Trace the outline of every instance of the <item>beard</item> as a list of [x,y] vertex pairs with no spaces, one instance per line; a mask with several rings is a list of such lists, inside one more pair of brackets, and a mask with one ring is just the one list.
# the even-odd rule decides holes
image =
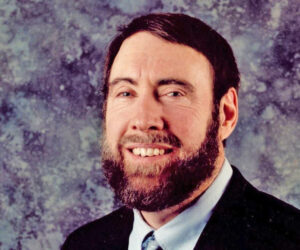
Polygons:
[[[116,195],[127,207],[150,212],[159,211],[178,204],[190,197],[195,190],[206,180],[211,177],[214,170],[216,160],[219,154],[218,139],[219,120],[218,108],[212,112],[212,118],[207,130],[205,138],[199,149],[195,151],[192,155],[182,158],[178,158],[168,162],[147,167],[130,165],[125,161],[121,151],[121,145],[126,142],[149,143],[167,143],[172,146],[180,148],[181,144],[180,140],[173,134],[162,135],[158,133],[154,134],[152,132],[145,137],[135,135],[122,138],[119,143],[118,156],[113,156],[105,139],[101,142],[102,164],[105,175],[110,185],[113,189]],[[131,181],[141,178],[158,178],[154,185],[147,185],[138,187]]]

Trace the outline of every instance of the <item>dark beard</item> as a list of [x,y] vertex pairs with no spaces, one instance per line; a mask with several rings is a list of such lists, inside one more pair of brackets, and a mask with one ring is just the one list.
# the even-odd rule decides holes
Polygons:
[[[117,160],[104,150],[105,145],[102,144],[102,165],[106,178],[113,189],[116,195],[126,206],[140,210],[147,211],[159,211],[180,203],[186,199],[206,180],[211,177],[212,173],[215,168],[215,161],[219,154],[218,141],[218,131],[219,125],[218,114],[218,110],[215,110],[212,114],[212,120],[207,130],[205,139],[201,145],[200,149],[191,157],[170,162],[163,167],[163,177],[155,187],[150,190],[135,190],[130,183],[129,178],[124,171],[124,164],[122,159]],[[172,135],[170,141],[174,141],[174,135]],[[175,142],[179,141],[176,136]]]

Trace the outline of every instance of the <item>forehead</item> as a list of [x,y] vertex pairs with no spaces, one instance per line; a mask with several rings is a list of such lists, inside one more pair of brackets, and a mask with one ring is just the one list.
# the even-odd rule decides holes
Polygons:
[[159,78],[186,78],[182,80],[192,80],[197,82],[197,79],[206,79],[211,82],[213,78],[213,69],[209,61],[203,54],[188,46],[169,42],[148,32],[143,31],[135,34],[126,39],[122,44],[112,66],[109,81],[111,81],[115,78],[120,77],[128,77],[136,79],[147,77],[151,80],[155,81]]

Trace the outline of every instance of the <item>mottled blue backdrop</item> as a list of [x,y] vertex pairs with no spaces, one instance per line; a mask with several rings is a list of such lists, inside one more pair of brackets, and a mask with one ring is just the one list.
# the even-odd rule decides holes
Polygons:
[[107,44],[115,34],[116,27],[127,22],[135,16],[151,12],[180,12],[201,18],[228,39],[236,55],[242,76],[242,85],[240,93],[240,117],[238,127],[228,142],[228,157],[254,185],[300,208],[299,127],[300,88],[299,83],[300,73],[299,30],[299,0],[246,0],[242,1],[224,0],[197,1],[193,0],[156,0],[150,1],[138,0],[0,0],[0,249],[14,249],[47,250],[58,249],[67,234],[80,225],[106,214],[118,205],[103,178],[100,163],[98,142],[101,135],[99,109],[99,97],[96,93],[101,77],[103,58]]

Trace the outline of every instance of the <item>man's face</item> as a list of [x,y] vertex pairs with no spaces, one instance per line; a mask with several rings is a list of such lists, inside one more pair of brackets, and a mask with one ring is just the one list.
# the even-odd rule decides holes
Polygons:
[[[110,86],[107,100],[105,124],[105,137],[102,147],[102,155],[104,167],[111,182],[123,182],[113,184],[114,190],[121,186],[120,192],[130,197],[123,199],[124,203],[134,206],[134,195],[143,195],[142,199],[147,203],[152,203],[147,195],[154,192],[158,193],[168,186],[173,186],[173,197],[176,187],[184,182],[189,183],[189,178],[196,176],[201,179],[192,185],[196,186],[211,174],[218,151],[219,142],[217,138],[218,124],[212,121],[213,105],[213,68],[205,56],[190,47],[168,42],[147,32],[140,32],[133,35],[124,41],[113,63],[109,79]],[[166,203],[160,207],[156,205],[141,206],[140,209],[156,210],[171,205]],[[196,165],[193,170],[189,170],[187,164]],[[182,176],[187,170],[192,176]],[[156,198],[156,203],[161,199],[167,197],[163,196]],[[194,171],[202,172],[199,177]],[[213,118],[218,120],[218,114]],[[170,202],[175,204],[179,200]],[[209,146],[210,152],[206,152]],[[179,183],[169,183],[174,181]],[[118,168],[117,172],[113,173]]]

